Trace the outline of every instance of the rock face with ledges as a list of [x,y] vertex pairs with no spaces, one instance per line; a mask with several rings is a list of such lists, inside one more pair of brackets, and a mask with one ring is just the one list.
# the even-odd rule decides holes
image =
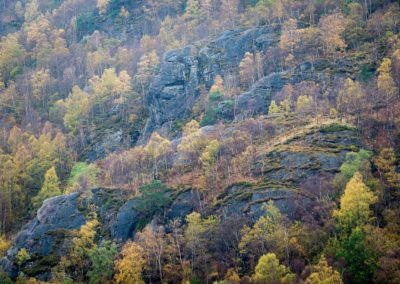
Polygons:
[[199,60],[201,73],[200,75],[206,86],[210,88],[213,83],[214,79],[218,74],[224,76],[232,72],[237,70],[240,62],[243,58],[246,52],[262,52],[277,42],[277,37],[272,28],[264,26],[262,27],[256,27],[248,29],[241,29],[231,30],[223,32],[219,38],[211,42],[201,49],[198,56]]
[[[257,220],[263,212],[262,205],[271,199],[284,215],[293,220],[301,219],[307,212],[308,206],[319,197],[320,192],[310,192],[307,187],[307,183],[312,182],[329,184],[345,159],[346,153],[350,151],[357,151],[362,145],[358,133],[353,129],[332,125],[294,138],[270,152],[260,156],[253,166],[253,175],[264,178],[263,182],[252,184],[245,183],[231,186],[218,198],[215,207],[212,211],[219,212],[223,216],[228,216],[232,214],[238,214],[246,217],[253,221]],[[322,194],[329,194],[329,188],[322,188]]]
[[[189,118],[193,107],[200,94],[200,89],[208,90],[212,85],[216,76],[220,75],[224,78],[228,76],[238,77],[239,65],[246,52],[254,53],[258,52],[263,53],[278,42],[278,34],[276,29],[267,26],[237,29],[223,32],[216,40],[204,45],[191,45],[165,53],[161,63],[160,73],[154,79],[146,95],[146,103],[150,114],[139,142],[144,144],[155,129],[164,136],[171,136],[171,131],[176,121],[183,121]],[[262,114],[266,114],[272,97],[277,92],[286,84],[295,84],[304,80],[320,81],[326,79],[319,62],[307,62],[302,63],[290,70],[271,72],[260,78],[246,91],[236,96],[235,101],[227,100],[219,103],[217,117],[221,120],[230,121],[234,119],[243,119]]]
[[199,94],[199,90],[198,61],[196,57],[197,51],[195,46],[188,46],[182,49],[173,50],[165,54],[161,64],[160,74],[154,80],[148,91],[146,99],[150,114],[150,118],[147,124],[144,132],[144,136],[148,136],[157,126],[161,126],[178,118],[187,117]]
[[170,51],[165,54],[161,63],[160,74],[155,77],[147,93],[146,100],[150,114],[140,142],[144,142],[155,129],[160,130],[164,135],[168,135],[168,131],[172,126],[174,120],[184,120],[188,118],[195,103],[200,94],[200,87],[204,86],[208,89],[212,84],[217,74],[224,76],[232,72],[237,72],[239,64],[246,52],[264,51],[276,41],[276,36],[270,27],[257,27],[259,28],[242,29],[226,31],[216,40],[209,43],[203,47],[199,46],[190,45],[183,48]]

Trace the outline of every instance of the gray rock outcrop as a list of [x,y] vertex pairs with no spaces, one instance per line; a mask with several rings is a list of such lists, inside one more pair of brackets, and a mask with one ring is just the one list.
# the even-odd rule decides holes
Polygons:
[[115,221],[111,227],[111,238],[117,241],[124,241],[133,236],[134,231],[136,228],[136,226],[140,220],[139,212],[135,208],[136,204],[137,204],[136,200],[129,200],[120,208],[117,214]]
[[10,250],[8,252],[6,257],[0,263],[4,270],[12,276],[16,276],[16,270],[15,259],[20,249],[25,248],[30,255],[32,259],[40,258],[51,255],[62,255],[65,249],[63,242],[65,238],[65,232],[78,229],[85,223],[85,217],[78,209],[77,204],[78,192],[74,194],[54,197],[44,201],[42,207],[37,211],[37,216],[26,225],[23,228],[17,235]]
[[347,152],[359,149],[362,145],[359,136],[354,130],[333,126],[310,133],[291,141],[277,149],[258,158],[253,167],[253,174],[263,178],[264,182],[253,184],[235,184],[228,188],[218,199],[217,206],[212,210],[219,212],[223,216],[228,216],[234,214],[245,216],[254,222],[263,214],[262,205],[271,199],[284,215],[293,220],[301,219],[307,213],[306,208],[322,194],[329,194],[330,186],[319,189],[321,192],[314,190],[319,187],[314,184],[310,187],[315,191],[310,191],[308,184],[314,181],[318,184],[328,185],[338,171],[345,158]]
[[[227,76],[238,76],[239,65],[246,52],[258,52],[262,54],[270,47],[275,45],[278,40],[278,32],[271,27],[264,26],[226,31],[217,39],[205,45],[191,45],[165,53],[161,63],[160,73],[154,79],[147,92],[146,103],[149,110],[149,117],[139,142],[144,143],[155,129],[165,136],[170,136],[175,121],[183,121],[190,117],[192,109],[200,93],[201,88],[209,89],[212,85],[216,76],[221,75],[225,80]],[[222,120],[229,121],[236,119],[244,119],[261,114],[266,114],[272,96],[288,83],[294,84],[306,80],[320,81],[325,76],[319,72],[322,63],[306,61],[289,70],[269,73],[259,79],[245,92],[238,95],[233,99],[219,103],[217,117]]]
[[153,130],[157,129],[166,134],[171,127],[175,119],[184,120],[188,118],[195,103],[200,93],[200,87],[203,86],[210,88],[217,74],[224,76],[232,72],[237,72],[239,64],[246,52],[264,51],[276,41],[276,36],[270,27],[259,27],[258,28],[242,29],[229,31],[225,31],[217,40],[213,41],[202,47],[191,45],[183,48],[170,51],[165,54],[161,63],[160,73],[154,79],[147,93],[146,100],[150,114],[140,142],[144,142],[149,136]]

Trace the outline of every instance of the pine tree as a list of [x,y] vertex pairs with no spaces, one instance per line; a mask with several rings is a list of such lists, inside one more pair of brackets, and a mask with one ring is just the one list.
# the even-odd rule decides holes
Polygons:
[[268,113],[269,115],[274,114],[279,112],[280,110],[275,101],[276,100],[272,100],[270,105],[269,108]]
[[59,186],[59,181],[58,177],[56,173],[55,167],[51,167],[46,173],[45,175],[45,179],[42,187],[37,196],[33,198],[33,204],[36,208],[40,207],[43,201],[48,198],[56,196],[61,195],[61,192]]
[[340,240],[340,245],[336,253],[336,258],[338,259],[343,258],[346,262],[346,278],[348,279],[348,283],[362,284],[365,283],[371,283],[374,271],[376,268],[376,257],[375,253],[368,245],[366,241],[366,235],[363,229],[359,227],[355,227],[348,235]]
[[146,217],[152,217],[156,213],[161,211],[171,202],[171,198],[168,194],[169,190],[161,181],[157,180],[153,180],[151,183],[144,185],[139,188],[141,195],[137,198],[137,202],[136,209],[142,213]]
[[103,240],[100,246],[95,246],[89,253],[89,258],[91,262],[91,268],[86,275],[89,277],[89,283],[95,284],[100,283],[109,283],[112,277],[114,270],[114,258],[117,252],[116,244],[108,240]]

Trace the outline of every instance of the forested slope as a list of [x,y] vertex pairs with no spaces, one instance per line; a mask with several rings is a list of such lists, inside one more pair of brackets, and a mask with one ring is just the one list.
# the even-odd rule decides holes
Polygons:
[[14,283],[362,283],[396,283],[400,282],[399,165],[400,105],[400,5],[398,1],[375,0],[371,1],[169,0],[162,1],[92,0],[0,0],[0,231],[0,283]]

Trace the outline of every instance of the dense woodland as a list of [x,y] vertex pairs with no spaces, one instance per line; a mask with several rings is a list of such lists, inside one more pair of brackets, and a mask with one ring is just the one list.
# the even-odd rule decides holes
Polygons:
[[[0,272],[0,283],[329,283],[400,283],[400,172],[399,168],[400,106],[400,2],[385,0],[150,0],[140,1],[114,0],[0,0],[0,258],[6,255],[16,234],[36,213],[46,198],[79,192],[81,201],[92,198],[92,189],[97,187],[123,191],[126,199],[136,198],[143,221],[134,238],[122,244],[104,238],[96,208],[88,208],[86,225],[73,232],[66,254],[51,265],[49,279],[36,278],[23,270],[15,280]],[[317,196],[313,209],[301,219],[293,220],[282,214],[272,200],[264,202],[262,217],[251,222],[239,216],[223,216],[201,209],[165,226],[149,222],[156,216],[162,216],[173,195],[184,188],[194,188],[201,192],[204,208],[214,203],[227,187],[236,183],[258,184],[264,181],[260,173],[270,166],[260,158],[296,136],[318,127],[355,129],[361,138],[363,146],[347,153],[345,160],[333,179],[317,186],[310,183],[307,188]],[[141,135],[149,115],[146,93],[159,70],[165,52],[191,44],[201,45],[214,39],[228,29],[270,26],[276,38],[276,43],[263,52],[245,53],[238,66],[228,74],[215,76],[212,87],[200,86],[200,95],[189,116],[173,122],[170,131],[155,131],[145,140]],[[237,96],[248,90],[263,77],[273,72],[290,72],[308,61],[314,69],[323,70],[322,78],[285,84],[272,98],[264,114],[244,117],[236,115]],[[122,130],[120,147],[104,147],[100,154],[94,152],[100,138],[109,130]],[[34,256],[22,248],[17,254],[17,266],[22,269]],[[221,116],[221,105],[232,110],[232,117]]]

